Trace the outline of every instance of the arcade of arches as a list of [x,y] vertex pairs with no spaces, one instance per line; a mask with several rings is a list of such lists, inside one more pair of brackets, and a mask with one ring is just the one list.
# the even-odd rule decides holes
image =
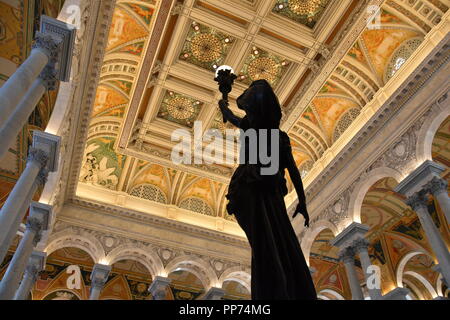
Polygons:
[[[450,204],[448,184],[450,177],[450,105],[449,90],[450,0],[0,0],[0,213],[0,299],[67,300],[104,299],[139,300],[250,299],[250,248],[243,232],[227,212],[225,195],[235,164],[177,164],[171,161],[171,133],[178,128],[193,132],[194,121],[201,121],[204,129],[227,130],[216,105],[221,96],[213,79],[217,66],[232,65],[238,77],[229,98],[231,110],[242,116],[234,101],[252,81],[263,78],[271,83],[283,108],[282,129],[289,134],[297,166],[302,174],[311,220],[310,228],[304,228],[302,216],[291,220],[311,272],[320,300],[383,299],[431,300],[450,298]],[[287,209],[291,214],[297,203],[295,189],[288,178]]]

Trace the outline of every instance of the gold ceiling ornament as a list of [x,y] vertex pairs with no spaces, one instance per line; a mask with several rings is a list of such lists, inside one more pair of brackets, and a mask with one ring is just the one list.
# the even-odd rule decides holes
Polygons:
[[174,118],[178,120],[185,120],[191,118],[195,113],[195,109],[192,103],[189,99],[181,97],[175,97],[167,101],[167,112]]
[[211,62],[216,60],[220,58],[222,53],[222,44],[219,38],[211,34],[202,33],[197,35],[192,39],[191,43],[191,47],[192,53],[196,59],[202,62]]
[[248,66],[248,71],[249,77],[253,80],[265,79],[270,82],[274,82],[276,79],[279,70],[279,66],[273,59],[266,57],[255,58]]
[[296,14],[301,15],[305,15],[310,16],[314,15],[320,6],[321,6],[322,0],[288,0],[288,3],[290,10]]

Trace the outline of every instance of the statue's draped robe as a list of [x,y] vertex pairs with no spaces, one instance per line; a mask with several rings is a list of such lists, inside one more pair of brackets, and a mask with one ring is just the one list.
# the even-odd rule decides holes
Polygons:
[[[288,134],[279,130],[279,139],[280,164],[278,172],[273,175],[261,175],[261,162],[250,164],[248,154],[249,143],[245,145],[246,161],[238,166],[231,179],[227,196],[228,201],[227,208],[228,214],[234,214],[237,221],[246,234],[252,250],[252,269],[251,292],[253,300],[273,300],[278,299],[289,300],[294,299],[311,300],[317,298],[313,282],[307,265],[288,215],[284,201],[284,197],[287,193],[286,181],[284,175],[288,156],[292,157],[292,152]],[[224,116],[245,131],[253,128],[257,130],[258,145],[261,133],[258,129],[264,128],[269,129],[278,128],[277,122],[271,123],[271,117],[277,117],[277,108],[272,108],[275,102],[270,102],[265,87],[261,86],[257,89],[251,88],[252,91],[243,94],[244,98],[238,99],[238,107],[244,105],[247,115],[242,119],[237,118],[230,112]],[[249,115],[250,108],[258,108],[257,112]],[[271,146],[269,135],[268,142],[268,150],[277,145]]]

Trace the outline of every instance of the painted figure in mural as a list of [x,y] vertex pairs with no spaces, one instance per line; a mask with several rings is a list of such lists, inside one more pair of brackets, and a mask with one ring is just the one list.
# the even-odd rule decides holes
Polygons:
[[[301,177],[293,157],[289,138],[287,134],[279,129],[282,114],[278,100],[269,83],[265,80],[257,80],[252,83],[237,100],[238,107],[246,113],[245,117],[239,118],[229,109],[227,100],[219,100],[219,106],[225,120],[230,122],[245,132],[252,129],[256,130],[258,143],[252,143],[251,147],[242,140],[241,157],[245,154],[245,161],[241,160],[239,165],[232,177],[227,196],[228,201],[227,208],[229,214],[234,214],[239,224],[246,234],[252,249],[252,269],[251,292],[253,300],[273,300],[277,299],[290,300],[312,300],[317,298],[313,282],[297,238],[289,219],[284,201],[284,197],[288,192],[284,175],[287,168],[299,199],[299,203],[295,210],[294,217],[300,213],[305,217],[305,226],[309,226],[309,217],[305,202],[305,197]],[[261,174],[261,168],[267,166],[260,156],[261,152],[257,151],[258,162],[252,163],[250,152],[254,152],[254,145],[263,148],[270,153],[277,147],[279,152],[278,168],[275,174]],[[261,145],[262,133],[275,129],[279,138],[274,142],[268,136]]]

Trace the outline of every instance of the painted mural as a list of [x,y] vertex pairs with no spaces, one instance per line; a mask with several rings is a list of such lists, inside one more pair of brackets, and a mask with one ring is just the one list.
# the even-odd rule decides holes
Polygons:
[[[355,112],[372,99],[374,93],[379,90],[392,75],[387,75],[388,68],[392,68],[392,59],[394,54],[409,41],[416,39],[421,42],[424,31],[412,23],[409,17],[390,6],[395,6],[395,2],[389,1],[381,10],[379,28],[372,30],[366,29],[347,53],[347,58],[339,65],[309,106],[304,111],[297,124],[312,122],[316,127],[308,126],[308,135],[326,137],[328,147],[334,143],[358,116],[359,112]],[[308,153],[311,159],[315,159],[315,154],[321,154],[319,149],[312,151],[304,148],[304,152]],[[290,9],[291,1],[282,1],[284,6],[281,11]],[[398,70],[411,54],[409,50],[407,55],[401,59]],[[323,144],[315,138],[317,148]],[[412,51],[417,49],[416,43]],[[394,69],[391,74],[395,73]]]
[[106,188],[115,190],[124,164],[125,156],[114,152],[114,145],[115,139],[104,137],[106,138],[98,138],[91,140],[86,148],[80,172],[80,181],[93,184],[94,185],[106,187]]

